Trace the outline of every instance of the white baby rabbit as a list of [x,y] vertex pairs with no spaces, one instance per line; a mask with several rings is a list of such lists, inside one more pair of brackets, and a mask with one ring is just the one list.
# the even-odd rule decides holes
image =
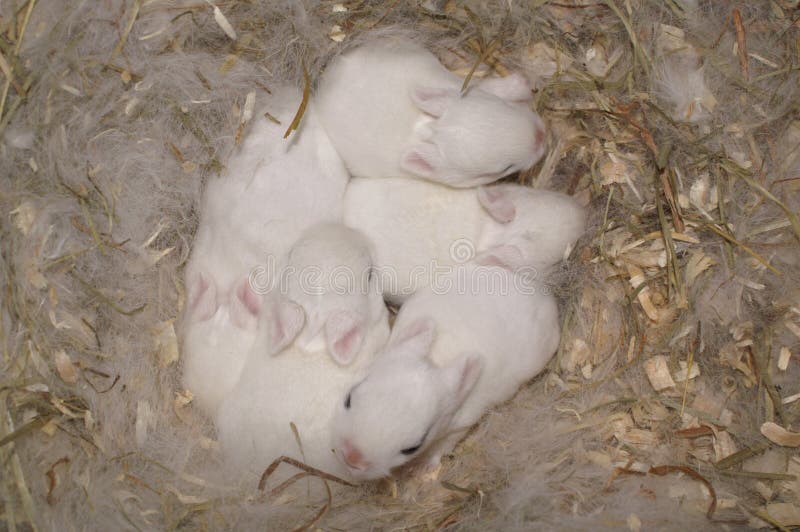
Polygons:
[[364,178],[351,180],[345,195],[345,223],[360,229],[373,241],[376,252],[376,266],[385,297],[393,303],[401,303],[417,289],[429,283],[437,268],[447,268],[474,258],[480,263],[506,266],[510,268],[531,267],[543,271],[562,259],[566,250],[585,231],[585,212],[572,197],[559,193],[512,184],[499,184],[472,189],[456,189],[422,180],[398,178],[378,180]]
[[371,42],[347,52],[334,60],[324,73],[315,96],[322,123],[353,176],[375,178],[416,176],[457,187],[468,187],[489,183],[513,172],[530,168],[545,152],[545,131],[543,122],[528,106],[532,91],[526,79],[519,74],[473,82],[465,95],[461,93],[462,79],[446,69],[430,51],[410,41],[395,39]]
[[[449,278],[453,286],[428,287],[415,294],[400,310],[387,346],[377,356],[366,377],[341,397],[336,407],[333,428],[333,442],[338,456],[356,479],[372,479],[389,475],[392,469],[408,462],[426,459],[428,468],[436,468],[443,453],[449,452],[486,410],[510,398],[520,386],[542,370],[557,348],[559,341],[558,311],[555,300],[503,268],[465,265]],[[466,281],[459,289],[459,275]]]
[[[335,405],[349,388],[360,378],[378,350],[383,347],[389,335],[388,314],[373,279],[361,275],[347,293],[335,293],[335,289],[313,297],[301,298],[306,309],[276,292],[267,295],[259,320],[259,336],[250,352],[239,382],[220,406],[216,420],[219,438],[225,455],[233,466],[260,472],[280,455],[290,456],[309,465],[346,478],[348,473],[331,451],[330,425]],[[361,274],[372,266],[366,237],[343,226],[329,225],[312,229],[292,250],[290,263],[325,264],[321,269],[328,271],[331,264],[337,263],[342,271],[346,269]],[[325,342],[321,349],[303,350],[295,339],[304,325],[304,314],[325,318]],[[298,446],[291,423],[297,428],[302,448]],[[325,279],[318,286],[333,288]]]
[[297,347],[309,351],[327,348],[335,359],[342,361],[341,350],[358,351],[357,347],[366,331],[378,323],[364,322],[370,317],[379,323],[386,321],[384,302],[373,277],[373,262],[374,250],[364,235],[339,223],[323,223],[310,227],[290,250],[286,271],[287,297],[302,306],[305,313],[306,323],[296,342]]
[[183,317],[182,338],[183,365],[182,381],[184,386],[193,392],[195,405],[208,414],[213,414],[224,397],[235,385],[245,361],[245,356],[255,341],[257,330],[257,318],[262,305],[262,297],[254,292],[247,277],[243,278],[227,292],[220,292],[214,279],[198,273],[187,302],[187,309]]
[[[240,149],[229,161],[227,174],[210,181],[206,188],[200,213],[200,224],[185,271],[187,303],[181,326],[183,345],[184,385],[193,392],[197,406],[212,416],[221,399],[238,377],[247,351],[254,337],[250,320],[246,329],[232,317],[253,314],[257,306],[250,292],[268,288],[278,270],[284,267],[289,248],[305,229],[318,222],[341,220],[343,196],[348,176],[343,164],[317,120],[313,105],[308,107],[298,130],[287,141],[281,137],[302,99],[296,88],[275,90],[265,107],[285,125],[280,126],[256,113],[252,126]],[[252,285],[249,289],[241,284],[249,278]]]

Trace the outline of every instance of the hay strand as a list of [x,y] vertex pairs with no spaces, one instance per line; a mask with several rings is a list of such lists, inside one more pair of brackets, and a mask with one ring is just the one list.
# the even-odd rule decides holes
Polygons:
[[304,114],[309,101],[311,88],[311,79],[306,65],[304,60],[301,60],[301,63],[303,75],[303,83],[304,81],[302,98],[297,111],[289,126],[283,136],[284,139],[288,138],[291,133],[297,129]]

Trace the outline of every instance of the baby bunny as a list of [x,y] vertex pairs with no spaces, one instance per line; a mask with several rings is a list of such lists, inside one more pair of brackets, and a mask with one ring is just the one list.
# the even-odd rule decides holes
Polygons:
[[377,178],[417,176],[456,187],[469,187],[489,183],[514,172],[530,168],[544,154],[545,132],[543,122],[527,105],[532,93],[528,82],[519,74],[473,82],[466,94],[461,94],[462,79],[447,70],[430,51],[410,41],[386,39],[360,46],[335,59],[322,76],[316,96],[321,121],[353,176]]
[[500,184],[472,189],[455,189],[422,180],[391,178],[382,180],[352,179],[347,189],[345,199],[345,222],[352,227],[357,227],[370,237],[376,248],[376,268],[381,277],[385,298],[394,303],[401,303],[418,288],[429,283],[437,267],[449,267],[475,258],[480,264],[505,266],[509,268],[532,267],[543,270],[562,260],[566,249],[585,231],[585,212],[571,197],[559,193],[512,184]]
[[322,223],[310,228],[294,245],[289,254],[287,270],[287,296],[305,310],[306,323],[296,342],[297,346],[308,352],[327,348],[335,360],[342,362],[347,358],[342,351],[357,351],[366,331],[386,320],[386,312],[382,297],[373,278],[372,258],[374,254],[372,247],[364,235],[339,223]]
[[228,293],[221,293],[214,278],[208,277],[204,274],[197,274],[189,291],[190,296],[184,317],[185,323],[183,334],[183,385],[193,391],[197,406],[207,413],[213,413],[229,390],[235,385],[245,361],[245,356],[255,340],[257,329],[257,316],[260,311],[262,298],[253,291],[247,277],[242,278]]
[[[318,222],[341,220],[343,197],[348,175],[344,166],[318,122],[312,106],[307,109],[298,131],[287,140],[283,140],[283,128],[262,117],[259,112],[240,150],[229,161],[227,174],[209,182],[204,193],[200,224],[185,271],[188,302],[181,326],[183,346],[184,385],[193,392],[198,406],[212,416],[221,399],[237,379],[246,354],[254,338],[251,319],[238,319],[256,314],[260,299],[250,292],[268,289],[275,280],[274,273],[285,266],[288,250],[305,229]],[[288,124],[300,101],[300,94],[296,89],[277,89],[267,105],[283,124]]]
[[[258,337],[249,353],[239,381],[217,411],[216,425],[224,453],[233,466],[260,472],[276,458],[286,455],[333,474],[348,477],[348,472],[333,455],[330,444],[330,426],[335,404],[350,386],[362,377],[373,356],[385,343],[389,335],[388,314],[374,280],[360,273],[368,272],[371,266],[370,247],[365,237],[353,230],[331,224],[312,228],[292,249],[289,262],[296,266],[321,264],[321,271],[330,273],[332,264],[338,264],[341,272],[347,270],[358,273],[353,285],[339,291],[331,281],[332,277],[320,276],[321,281],[307,280],[288,287],[295,297],[303,290],[302,306],[275,291],[267,295],[258,320]],[[310,318],[304,320],[304,316],[313,316],[322,323],[324,342],[321,349],[301,349],[301,330],[309,326]],[[313,327],[307,347],[316,347],[315,339],[317,327]],[[293,423],[299,435],[300,447],[294,434]]]
[[376,357],[365,378],[354,385],[337,403],[333,427],[333,441],[336,454],[357,479],[373,479],[389,475],[391,470],[414,459],[427,459],[428,468],[436,468],[443,454],[449,452],[486,410],[510,398],[520,386],[542,370],[558,347],[559,327],[557,307],[554,298],[543,294],[504,268],[466,265],[448,279],[451,285],[437,289],[429,287],[415,294],[400,310],[387,346]]

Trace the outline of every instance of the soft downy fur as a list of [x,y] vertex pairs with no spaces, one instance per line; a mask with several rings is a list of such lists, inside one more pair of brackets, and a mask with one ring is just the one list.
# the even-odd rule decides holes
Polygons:
[[564,258],[566,253],[585,230],[585,211],[575,200],[564,194],[512,184],[500,184],[471,189],[456,189],[418,179],[393,178],[381,179],[354,178],[348,187],[345,198],[345,222],[352,227],[358,228],[370,237],[376,247],[376,266],[387,300],[400,304],[418,289],[427,285],[437,270],[464,263],[474,258],[481,264],[502,266],[512,269],[526,268],[528,275],[536,273],[540,281],[544,280],[548,269]]
[[327,67],[315,94],[323,124],[352,174],[357,177],[380,178],[404,176],[421,177],[456,187],[469,187],[489,183],[511,173],[530,168],[544,154],[545,130],[541,120],[525,103],[531,99],[530,85],[520,74],[475,83],[464,95],[460,93],[463,80],[446,70],[431,52],[407,40],[385,39],[350,51],[338,57]]
[[655,91],[666,103],[673,119],[677,121],[699,123],[708,121],[717,103],[715,97],[706,84],[703,58],[695,47],[685,41],[685,32],[679,28],[662,24],[657,28],[656,47],[660,59],[655,65],[653,78]]
[[[287,275],[297,276],[302,269],[319,265],[329,275],[332,266],[340,271],[359,272],[352,284],[340,291],[327,275],[315,280],[299,278],[299,282],[290,284],[289,295],[295,302],[276,290],[266,296],[263,309],[260,313],[258,339],[248,352],[241,378],[219,408],[216,423],[222,447],[229,464],[237,469],[260,473],[274,460],[282,456],[288,456],[329,473],[346,478],[349,473],[331,452],[331,421],[337,402],[341,401],[344,391],[360,379],[378,351],[382,348],[389,335],[388,314],[374,279],[360,274],[369,270],[372,265],[369,245],[361,234],[340,225],[327,224],[312,227],[290,251],[290,264],[299,270],[287,271]],[[310,328],[311,318],[321,326],[312,326],[309,340],[322,333],[322,344],[302,339],[302,332]]]
[[[184,385],[194,394],[196,402],[207,414],[213,415],[222,398],[235,382],[254,339],[261,294],[273,287],[281,271],[286,265],[289,248],[305,229],[320,221],[341,220],[343,196],[348,177],[341,161],[316,120],[313,108],[308,109],[306,120],[292,137],[283,140],[283,128],[263,116],[264,106],[256,117],[237,154],[229,161],[227,174],[209,182],[205,192],[200,226],[186,270],[187,308],[182,324]],[[300,92],[288,87],[276,87],[267,99],[278,120],[288,123],[300,101]]]
[[337,453],[357,477],[370,479],[388,475],[392,469],[425,454],[429,467],[436,467],[444,453],[449,452],[486,410],[510,398],[520,385],[541,371],[557,348],[560,334],[557,305],[553,297],[542,293],[542,287],[496,266],[490,267],[469,264],[457,268],[411,298],[401,307],[387,348],[379,354],[365,379],[351,389],[342,403],[337,405],[333,436]]

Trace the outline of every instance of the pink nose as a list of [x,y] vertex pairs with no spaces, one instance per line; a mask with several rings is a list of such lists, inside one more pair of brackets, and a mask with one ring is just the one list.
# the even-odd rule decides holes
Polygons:
[[369,464],[364,458],[361,452],[347,440],[344,440],[341,446],[342,457],[347,466],[353,469],[361,471],[365,470]]

